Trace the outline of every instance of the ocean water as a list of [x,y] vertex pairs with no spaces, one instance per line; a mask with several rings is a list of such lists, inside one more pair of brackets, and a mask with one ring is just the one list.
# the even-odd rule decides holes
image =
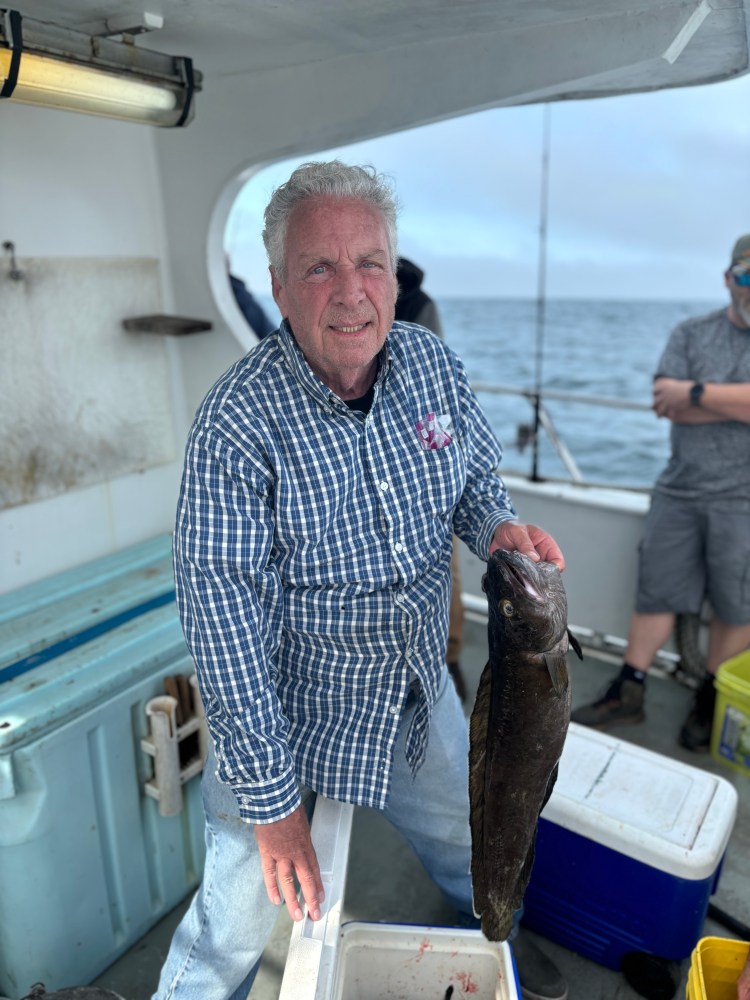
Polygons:
[[[541,388],[631,400],[650,405],[652,376],[669,334],[676,324],[687,317],[703,314],[721,306],[722,302],[675,302],[551,300],[545,303],[542,337]],[[585,479],[591,482],[649,488],[669,457],[669,422],[648,411],[618,409],[575,402],[549,400],[544,403],[559,433]],[[537,368],[537,304],[530,300],[469,299],[438,299],[447,343],[462,357],[472,382],[497,383],[525,389],[535,388]],[[528,474],[532,467],[531,447],[518,448],[518,424],[534,425],[532,403],[521,397],[480,393],[481,402],[504,448],[503,469]],[[568,477],[544,430],[540,431],[537,471],[541,478]]]
[[[669,302],[638,301],[548,300],[545,305],[541,375],[541,389],[620,398],[650,405],[652,377],[669,333],[680,320],[722,307],[722,302],[691,301]],[[668,458],[669,423],[649,411],[618,409],[575,402],[548,400],[545,404],[557,430],[587,482],[649,488]],[[463,359],[472,382],[494,383],[529,391],[535,387],[537,359],[537,306],[535,300],[437,298],[447,342]],[[532,467],[532,447],[518,448],[518,425],[534,423],[532,404],[522,397],[479,393],[479,398],[504,449],[503,470],[529,474]],[[538,446],[537,471],[541,478],[569,478],[564,467],[542,429]],[[262,298],[270,316],[278,317],[274,304]]]

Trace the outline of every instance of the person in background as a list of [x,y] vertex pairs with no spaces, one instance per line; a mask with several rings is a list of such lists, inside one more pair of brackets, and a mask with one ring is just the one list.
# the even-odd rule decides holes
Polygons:
[[228,267],[228,275],[231,288],[238,306],[244,317],[259,339],[264,338],[275,329],[273,323],[269,320],[264,311],[242,280],[233,274]]
[[[457,356],[423,328],[395,322],[397,246],[396,207],[392,191],[373,169],[332,162],[303,164],[273,194],[265,213],[264,242],[269,256],[273,295],[283,318],[280,328],[232,366],[206,395],[189,434],[174,537],[177,604],[186,640],[194,658],[210,739],[202,780],[206,822],[206,857],[203,883],[176,929],[155,995],[156,1000],[236,1000],[247,995],[283,900],[294,921],[305,917],[296,892],[297,880],[311,920],[320,920],[324,891],[306,809],[316,794],[379,809],[407,839],[432,878],[466,921],[472,918],[467,722],[445,663],[453,531],[483,560],[500,547],[565,566],[556,542],[539,527],[520,522],[497,470],[502,453]],[[512,943],[524,996],[538,1000],[566,1000],[568,987],[551,961],[522,930]]]
[[657,651],[669,639],[677,613],[699,613],[706,595],[712,606],[706,673],[678,738],[682,746],[693,751],[709,750],[716,695],[714,683],[719,664],[750,647],[750,586],[747,579],[750,562],[750,234],[736,241],[724,279],[730,300],[727,308],[680,323],[672,333],[659,362],[653,385],[653,408],[658,416],[671,421],[671,457],[656,482],[640,548],[637,596],[622,669],[599,699],[572,712],[573,721],[598,728],[643,721],[646,674]]
[[[444,335],[437,305],[422,287],[425,272],[403,255],[399,260],[396,274],[398,285],[398,295],[395,311],[395,319],[414,323],[429,329],[442,340]],[[449,613],[449,628],[446,658],[448,668],[462,703],[466,703],[468,699],[468,690],[460,665],[463,642],[463,626],[464,618],[461,589],[458,539],[454,536],[451,563],[451,575],[452,583]]]

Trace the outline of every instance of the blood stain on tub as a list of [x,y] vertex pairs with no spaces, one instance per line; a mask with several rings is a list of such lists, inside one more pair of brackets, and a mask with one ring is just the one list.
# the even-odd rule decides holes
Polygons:
[[479,992],[479,987],[476,981],[473,977],[471,971],[461,972],[454,972],[451,978],[456,980],[459,984],[461,989],[464,994],[475,994]]
[[424,938],[419,946],[418,954],[416,957],[416,962],[420,962],[424,956],[425,952],[429,950],[432,950],[433,946],[428,938]]

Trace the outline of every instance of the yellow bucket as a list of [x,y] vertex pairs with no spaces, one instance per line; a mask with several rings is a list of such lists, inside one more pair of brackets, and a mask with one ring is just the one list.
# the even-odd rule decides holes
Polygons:
[[714,759],[743,774],[750,777],[750,649],[722,664],[718,669],[716,680],[717,697],[714,716],[711,745],[711,754]]
[[686,1000],[736,1000],[737,993],[736,989],[737,979],[745,964],[750,948],[750,943],[716,937],[706,937],[699,940],[692,953],[686,992]]

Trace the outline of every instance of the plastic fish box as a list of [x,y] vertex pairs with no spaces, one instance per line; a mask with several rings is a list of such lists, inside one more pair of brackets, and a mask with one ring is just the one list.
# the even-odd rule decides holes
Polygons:
[[320,920],[312,922],[308,917],[293,926],[278,1000],[442,1000],[449,995],[455,1000],[469,996],[491,1000],[518,1000],[520,992],[509,944],[488,942],[479,930],[359,921],[341,924],[352,826],[353,806],[317,796],[311,830],[326,897]]
[[619,969],[622,957],[629,952],[644,952],[679,962],[690,955],[701,934],[710,896],[715,891],[725,850],[736,818],[737,792],[726,779],[581,726],[571,723],[555,789],[540,818],[535,862],[525,900],[524,922],[534,930],[609,968]]
[[747,960],[750,949],[750,943],[717,937],[705,937],[698,942],[692,954],[686,992],[687,1000],[737,1000],[737,980]]
[[714,715],[711,745],[712,758],[750,778],[750,651],[746,651],[722,664],[717,672],[716,683],[717,697]]
[[510,948],[506,942],[494,943],[487,941],[479,930],[463,930],[454,928],[353,922],[342,925],[333,1000],[441,1000],[449,995],[458,1000],[462,997],[475,996],[489,1000],[516,1000],[520,995]]
[[163,692],[163,677],[194,672],[173,602],[134,618],[0,685],[0,995],[24,996],[34,982],[43,981],[48,990],[90,982],[187,894],[199,882],[204,858],[204,820],[198,780],[185,783],[182,813],[168,817],[159,815],[159,803],[145,794],[144,783],[151,777],[153,763],[139,743],[148,733],[146,702]]

